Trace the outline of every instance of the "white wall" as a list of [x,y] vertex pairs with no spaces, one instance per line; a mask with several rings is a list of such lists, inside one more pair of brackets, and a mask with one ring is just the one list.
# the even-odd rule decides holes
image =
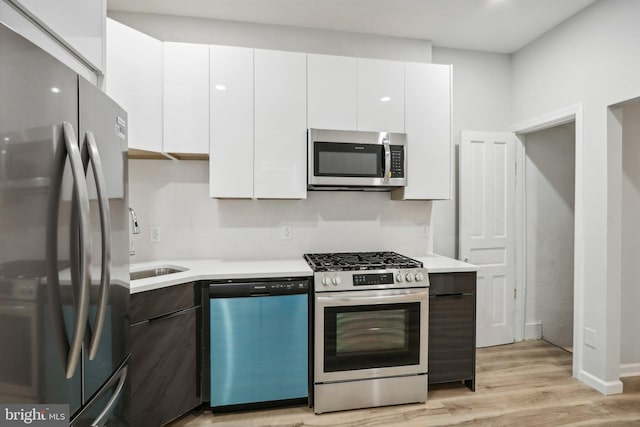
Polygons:
[[612,248],[620,247],[620,236],[612,225],[620,215],[620,204],[615,202],[615,186],[608,177],[616,172],[607,168],[622,162],[611,159],[607,142],[607,105],[640,95],[640,57],[637,53],[640,40],[640,26],[636,23],[640,12],[640,2],[633,0],[600,0],[541,37],[513,55],[512,86],[514,123],[530,120],[577,103],[582,103],[584,124],[577,132],[583,134],[583,145],[578,147],[578,161],[582,166],[578,171],[577,181],[583,190],[576,194],[576,213],[578,222],[576,276],[582,282],[583,296],[578,302],[584,313],[584,326],[595,331],[593,346],[583,345],[583,359],[578,362],[579,378],[606,393],[620,391],[622,386],[619,380],[620,344],[620,283],[614,257],[609,257]]
[[637,258],[640,253],[640,103],[623,107],[623,154],[622,165],[623,169],[622,180],[622,230],[621,271],[622,275],[621,340],[621,362],[624,373],[640,375],[640,305],[640,263]]
[[[216,200],[208,197],[208,161],[130,160],[130,203],[137,213],[142,233],[133,236],[137,254],[130,259],[135,262],[158,259],[192,258],[263,259],[299,258],[307,252],[362,251],[391,250],[408,255],[423,255],[427,253],[429,239],[421,234],[422,224],[428,224],[431,216],[431,202],[413,202],[391,201],[388,193],[336,192],[310,192],[307,200]],[[161,243],[149,243],[150,227],[162,227]],[[292,239],[282,240],[281,228],[283,224],[292,225]]]
[[431,42],[427,40],[384,36],[274,25],[248,23],[153,14],[109,12],[108,16],[122,23],[163,41],[169,41],[237,46],[327,54],[418,62],[431,62]]
[[433,201],[432,225],[434,242],[434,252],[451,257],[458,257],[458,203],[457,199],[458,161],[458,152],[461,130],[488,131],[504,131],[510,128],[511,96],[510,90],[511,74],[510,55],[445,48],[433,47],[433,63],[453,64],[452,141],[455,153],[453,168],[454,190],[450,201]]
[[526,295],[525,324],[541,324],[542,337],[553,344],[566,348],[573,346],[573,300],[574,224],[575,124],[570,123],[526,135],[525,183],[526,189]]

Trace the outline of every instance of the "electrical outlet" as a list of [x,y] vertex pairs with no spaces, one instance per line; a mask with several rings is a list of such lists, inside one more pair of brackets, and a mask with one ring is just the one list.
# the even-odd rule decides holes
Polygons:
[[281,236],[283,240],[290,240],[292,237],[292,229],[291,225],[283,225],[281,229]]
[[421,229],[421,237],[426,238],[428,238],[429,234],[429,225],[425,223],[426,224],[422,224]]
[[161,241],[161,227],[151,227],[150,230],[150,242],[153,243],[160,243]]

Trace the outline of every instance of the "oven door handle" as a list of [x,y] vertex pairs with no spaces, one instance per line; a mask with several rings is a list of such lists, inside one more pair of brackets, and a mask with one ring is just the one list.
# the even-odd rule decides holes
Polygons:
[[[378,292],[377,294],[359,295],[352,293],[348,296],[335,293],[325,296],[317,296],[315,301],[324,306],[341,306],[347,304],[351,305],[384,304],[411,302],[419,302],[424,300],[428,301],[429,293],[427,289],[415,292],[406,292],[394,294],[384,293]],[[362,294],[367,291],[357,292]]]

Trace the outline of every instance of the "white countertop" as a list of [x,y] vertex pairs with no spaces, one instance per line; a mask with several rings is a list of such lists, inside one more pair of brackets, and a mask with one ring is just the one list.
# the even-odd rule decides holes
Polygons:
[[131,264],[131,272],[160,267],[171,267],[186,268],[187,270],[182,272],[136,280],[132,280],[130,284],[130,293],[136,293],[199,280],[249,279],[256,278],[289,277],[308,277],[314,274],[304,259],[300,256],[300,259],[292,260],[231,261],[221,260],[166,260]]
[[478,270],[477,266],[462,261],[435,254],[431,254],[424,256],[411,256],[411,258],[421,261],[429,273],[465,272],[473,272]]
[[[154,261],[132,264],[130,269],[132,272],[161,267],[169,267],[186,268],[185,271],[166,275],[130,281],[130,293],[136,293],[199,280],[249,279],[258,278],[293,277],[305,277],[312,276],[313,272],[301,255],[300,259],[286,260],[263,260],[259,261],[243,260],[232,261],[215,259],[211,260],[170,260]],[[422,262],[429,273],[478,271],[476,266],[458,260],[434,254],[429,255],[412,257]]]

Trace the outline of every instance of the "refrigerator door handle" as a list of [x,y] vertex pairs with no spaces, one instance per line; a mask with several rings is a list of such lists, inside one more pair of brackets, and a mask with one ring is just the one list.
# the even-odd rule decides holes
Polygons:
[[[89,206],[88,193],[79,150],[71,123],[63,122],[62,127],[62,134],[64,142],[59,144],[55,156],[55,160],[52,170],[51,184],[48,203],[46,254],[47,264],[47,287],[51,310],[52,325],[64,366],[66,379],[73,377],[81,356],[82,344],[85,332],[89,308],[90,255],[91,237],[89,230]],[[76,255],[80,258],[80,277],[75,274],[73,262],[70,274],[72,284],[77,292],[74,296],[76,309],[73,337],[69,342],[66,330],[60,293],[60,280],[58,268],[58,227],[60,200],[64,170],[67,159],[69,157],[74,183],[74,199],[78,199],[76,209],[80,214],[81,228],[79,238],[83,247],[82,255]],[[71,238],[77,234],[72,221],[71,228]]]
[[[81,357],[82,343],[84,338],[88,316],[90,299],[90,290],[91,240],[90,207],[87,187],[79,147],[71,124],[64,121],[63,126],[64,140],[72,171],[74,187],[74,194],[78,202],[77,206],[80,224],[80,232],[79,236],[80,246],[80,281],[78,289],[73,337],[71,341],[66,373],[67,379],[72,377]],[[71,274],[72,280],[75,275]]]
[[118,383],[116,388],[111,398],[101,413],[95,419],[90,425],[93,427],[103,427],[108,420],[108,416],[118,402],[123,392],[127,377],[128,371],[128,367],[124,366],[118,375],[111,380],[102,390],[107,390],[112,382],[118,379]]
[[111,270],[111,228],[109,203],[106,188],[106,181],[104,177],[104,172],[100,155],[93,133],[89,131],[85,133],[85,139],[82,145],[81,154],[85,173],[87,172],[89,160],[93,165],[93,174],[96,186],[100,214],[102,251],[100,284],[95,323],[89,346],[89,360],[93,360],[97,353],[104,325],[108,301]]

